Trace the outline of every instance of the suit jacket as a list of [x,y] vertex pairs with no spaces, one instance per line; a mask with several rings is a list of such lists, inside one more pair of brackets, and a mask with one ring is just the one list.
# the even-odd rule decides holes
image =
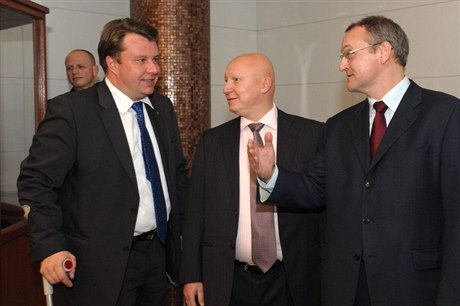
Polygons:
[[[34,260],[39,261],[59,251],[68,250],[77,257],[77,267],[73,289],[68,289],[62,285],[54,286],[57,297],[61,294],[68,295],[67,305],[115,305],[122,283],[132,241],[139,203],[139,196],[133,163],[126,136],[116,104],[104,81],[86,90],[64,94],[49,101],[45,118],[40,124],[34,137],[29,156],[22,162],[18,185],[20,203],[30,205],[29,226],[31,248]],[[179,258],[173,247],[179,240],[179,206],[185,196],[187,185],[186,163],[183,156],[176,117],[170,100],[156,93],[149,97],[155,109],[147,107],[161,153],[172,206],[169,222],[168,242],[170,275],[177,276],[173,269]]]
[[365,263],[372,306],[448,306],[460,305],[460,106],[457,98],[441,93],[421,88],[412,81],[392,119],[375,156],[370,161],[369,138],[369,112],[367,99],[331,118],[326,124],[324,142],[307,175],[291,172],[281,167],[277,182],[269,201],[283,198],[288,207],[316,207],[326,205],[327,224],[325,252],[323,256],[323,300],[325,306],[353,305],[361,258]]
[[[232,287],[235,256],[235,245],[238,226],[239,204],[239,165],[240,117],[204,132],[197,147],[192,174],[190,196],[185,212],[183,244],[183,261],[181,273],[181,282],[204,282],[205,301],[207,306],[221,306],[229,304]],[[319,305],[320,291],[320,214],[316,213],[309,214],[280,208],[278,212],[279,231],[289,289],[295,305]],[[291,115],[278,110],[278,163],[289,169],[305,170],[314,153],[322,131],[321,123]]]

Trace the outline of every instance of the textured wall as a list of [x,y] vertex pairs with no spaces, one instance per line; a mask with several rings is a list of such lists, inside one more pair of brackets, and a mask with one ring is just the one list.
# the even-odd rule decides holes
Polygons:
[[131,2],[131,18],[144,22],[156,27],[159,32],[160,65],[162,70],[157,86],[159,92],[169,97],[173,103],[178,116],[181,137],[186,158],[191,161],[199,134],[210,125],[210,7],[209,0],[136,0]]

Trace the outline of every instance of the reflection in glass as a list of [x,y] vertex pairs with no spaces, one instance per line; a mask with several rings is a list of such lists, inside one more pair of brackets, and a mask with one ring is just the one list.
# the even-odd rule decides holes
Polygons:
[[16,182],[19,172],[19,164],[25,157],[32,140],[34,129],[34,78],[33,35],[33,18],[0,8],[0,175],[0,199],[2,203],[18,204]]

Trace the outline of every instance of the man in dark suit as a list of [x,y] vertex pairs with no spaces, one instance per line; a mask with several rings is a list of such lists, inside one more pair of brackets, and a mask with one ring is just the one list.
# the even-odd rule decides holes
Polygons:
[[[30,240],[34,259],[41,262],[41,273],[55,287],[55,305],[111,305],[166,305],[167,281],[166,269],[171,277],[177,277],[174,265],[179,259],[173,246],[179,241],[178,220],[178,206],[187,195],[187,179],[186,161],[183,156],[176,118],[170,99],[153,92],[160,71],[156,29],[127,18],[111,21],[104,26],[98,48],[100,63],[106,74],[106,80],[88,89],[61,95],[49,101],[46,116],[39,126],[28,157],[22,162],[18,185],[20,203],[30,206],[29,222]],[[157,186],[146,177],[140,131],[135,111],[131,107],[135,101],[140,101],[145,114],[145,123],[157,161],[168,222],[164,229],[165,241],[160,241],[155,206],[162,201],[153,200],[153,193]],[[70,260],[73,267],[67,274],[63,267],[64,260]]]
[[251,246],[250,171],[247,152],[247,141],[253,137],[249,124],[256,122],[263,123],[261,135],[269,131],[277,136],[277,162],[289,169],[305,169],[313,156],[322,131],[322,123],[287,114],[277,109],[274,103],[275,79],[273,67],[269,59],[261,54],[244,54],[233,59],[228,65],[224,76],[226,84],[223,91],[231,111],[240,117],[204,132],[198,145],[192,171],[190,197],[185,210],[181,280],[184,284],[184,299],[188,306],[199,305],[216,306],[299,305],[320,305],[320,215],[316,210],[309,213],[299,213],[295,210],[278,208],[270,218],[275,225],[276,245],[275,263],[265,272],[253,261],[254,250]]
[[[270,143],[270,134],[266,138],[266,145],[260,152],[250,143],[249,148],[252,167],[257,170],[263,191],[272,191],[268,201],[279,201],[283,207],[326,207],[327,222],[325,255],[322,262],[323,292],[323,304],[327,306],[348,305],[399,306],[449,306],[460,305],[460,163],[460,105],[458,99],[447,94],[422,88],[405,76],[405,67],[409,49],[408,40],[402,28],[390,19],[380,16],[370,16],[348,26],[342,42],[340,70],[346,73],[348,90],[366,94],[368,98],[329,119],[326,124],[324,140],[308,172],[292,171],[277,163],[274,171],[274,153]],[[371,148],[378,125],[384,122],[380,146]],[[373,105],[381,101],[388,107],[383,115],[377,115]]]

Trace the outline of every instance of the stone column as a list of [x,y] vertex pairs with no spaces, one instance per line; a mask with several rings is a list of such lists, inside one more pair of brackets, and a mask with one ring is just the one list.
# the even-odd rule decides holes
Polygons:
[[[174,105],[178,118],[181,138],[185,156],[191,166],[199,134],[210,126],[210,5],[209,0],[130,0],[131,18],[156,27],[159,32],[159,42],[161,75],[157,84],[157,91],[171,99]],[[168,306],[183,306],[182,289],[169,286]]]
[[200,133],[210,126],[210,5],[209,0],[130,0],[131,18],[155,26],[159,32],[160,65],[162,70],[157,86],[157,90],[171,99],[177,112],[181,137],[185,156],[191,165],[191,163],[197,141]]

